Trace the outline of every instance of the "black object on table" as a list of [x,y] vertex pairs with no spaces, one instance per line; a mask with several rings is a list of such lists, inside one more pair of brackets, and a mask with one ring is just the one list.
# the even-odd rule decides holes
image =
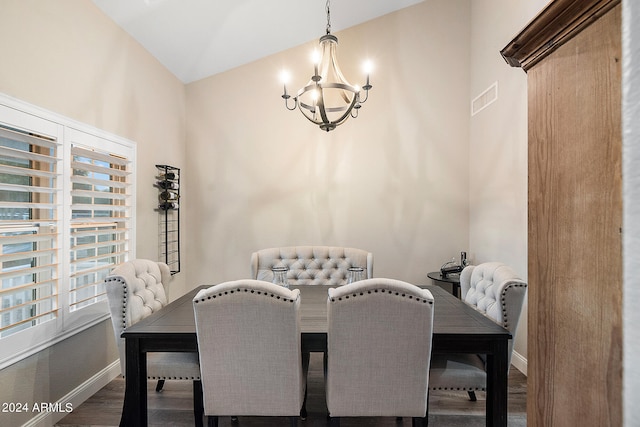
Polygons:
[[[486,367],[487,373],[486,426],[507,427],[508,367],[508,341],[511,337],[511,333],[438,286],[429,285],[424,287],[434,295],[434,318],[432,353],[467,353],[487,355]],[[196,293],[205,286],[201,286],[189,292],[160,310],[125,330],[122,335],[126,342],[126,365],[124,405],[120,427],[147,426],[147,386],[146,353],[164,351],[197,352],[197,339],[192,301]],[[316,285],[291,286],[301,291],[301,342],[302,352],[327,352],[327,287]]]
[[434,272],[429,272],[427,276],[431,279],[438,282],[447,283],[451,284],[452,289],[452,293],[455,297],[461,298],[460,285],[460,273],[450,274],[443,276],[439,270]]

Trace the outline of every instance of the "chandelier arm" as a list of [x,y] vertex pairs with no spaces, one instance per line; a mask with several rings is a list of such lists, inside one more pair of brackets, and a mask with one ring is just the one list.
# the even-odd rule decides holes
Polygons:
[[296,97],[293,98],[294,102],[294,103],[293,107],[290,108],[288,104],[289,98],[288,96],[286,99],[285,97],[285,108],[286,106],[287,110],[292,111],[296,109],[297,107],[298,102],[298,98]]
[[366,102],[368,98],[368,94],[369,90],[367,88],[365,91],[365,98],[359,102],[362,104]]

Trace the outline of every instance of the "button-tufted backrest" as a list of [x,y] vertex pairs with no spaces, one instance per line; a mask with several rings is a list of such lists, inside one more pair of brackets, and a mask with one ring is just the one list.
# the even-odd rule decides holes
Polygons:
[[340,286],[346,283],[349,267],[362,267],[367,278],[372,278],[373,268],[373,254],[362,249],[326,246],[294,246],[287,247],[263,249],[253,253],[251,257],[251,278],[271,282],[273,278],[273,273],[271,269],[275,266],[288,266],[287,278],[290,285],[319,285]]
[[[465,302],[510,331],[515,336],[526,293],[527,284],[508,266],[499,262],[489,262],[473,266],[468,266],[461,272],[460,279],[461,297]],[[510,361],[514,341],[510,339],[509,350],[509,359]]]
[[106,290],[115,337],[120,353],[120,362],[123,375],[125,371],[124,339],[120,336],[126,328],[164,307],[168,302],[168,284],[171,278],[170,270],[166,264],[142,259],[138,259],[123,263],[113,269],[105,279]]

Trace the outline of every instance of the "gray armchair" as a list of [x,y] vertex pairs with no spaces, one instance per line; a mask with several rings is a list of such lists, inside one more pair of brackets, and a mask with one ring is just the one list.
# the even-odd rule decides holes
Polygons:
[[[105,278],[106,291],[109,304],[113,328],[120,355],[120,363],[122,375],[126,374],[125,341],[121,336],[125,329],[157,311],[162,309],[168,302],[167,296],[168,284],[172,278],[167,264],[141,259],[124,262],[112,270],[109,276]],[[165,380],[193,380],[195,426],[202,426],[202,398],[200,378],[200,371],[197,353],[157,352],[149,352],[147,356],[147,366],[148,380],[158,380],[156,391],[160,391]]]
[[288,267],[287,278],[290,285],[319,285],[340,286],[345,284],[349,267],[362,267],[366,278],[373,278],[373,254],[362,249],[328,246],[293,246],[286,247],[263,249],[251,254],[251,278],[271,282],[273,279],[272,266],[283,266]]
[[[468,304],[511,332],[515,336],[526,292],[527,284],[517,276],[511,268],[499,262],[491,262],[473,266],[467,266],[460,275],[461,298]],[[485,355],[465,354],[453,354],[447,355],[437,354],[432,357],[429,383],[431,390],[454,390],[467,391],[471,400],[476,400],[475,391],[486,391]],[[508,349],[508,361],[510,366],[514,341],[510,339]]]
[[327,405],[333,426],[338,426],[342,417],[374,416],[379,417],[413,417],[414,425],[426,425],[428,402],[428,374],[430,363],[433,327],[433,298],[430,292],[408,283],[390,279],[368,279],[337,288],[330,288],[328,302],[328,356],[326,378]]
[[209,418],[209,425],[218,426],[218,416],[275,416],[290,417],[291,424],[295,427],[303,406],[306,389],[306,369],[301,358],[300,299],[298,290],[292,290],[267,282],[247,279],[223,283],[200,291],[195,297],[193,302],[200,359],[204,400],[204,412]]

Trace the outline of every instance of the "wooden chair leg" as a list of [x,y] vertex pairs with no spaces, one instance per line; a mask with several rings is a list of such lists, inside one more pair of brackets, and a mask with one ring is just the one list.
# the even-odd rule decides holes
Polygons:
[[477,397],[476,396],[475,391],[468,391],[468,393],[470,401],[477,401]]
[[[306,420],[307,416],[306,404],[307,400],[307,395],[308,387],[307,380],[305,377],[305,390],[303,402],[302,407],[300,411],[300,417],[302,420]],[[308,374],[308,369],[310,361],[310,352],[306,352],[302,354],[302,360],[303,372],[306,377]]]
[[298,421],[298,417],[294,416],[292,417],[290,417],[290,426],[293,427],[297,427],[298,424],[297,419]]
[[204,413],[202,384],[200,380],[193,380],[193,393],[194,409],[195,427],[203,427],[203,419]]
[[208,416],[208,427],[218,427],[218,416]]
[[300,417],[303,421],[306,420],[307,416],[306,404],[307,398],[307,390],[305,387],[305,391],[303,403],[302,407],[300,411]]
[[340,418],[338,417],[330,417],[330,426],[333,427],[340,427]]
[[328,363],[328,356],[326,351],[324,352],[323,353],[323,369],[324,377],[326,380],[327,375]]
[[165,381],[166,380],[158,380],[155,391],[157,392],[161,392],[163,388]]

